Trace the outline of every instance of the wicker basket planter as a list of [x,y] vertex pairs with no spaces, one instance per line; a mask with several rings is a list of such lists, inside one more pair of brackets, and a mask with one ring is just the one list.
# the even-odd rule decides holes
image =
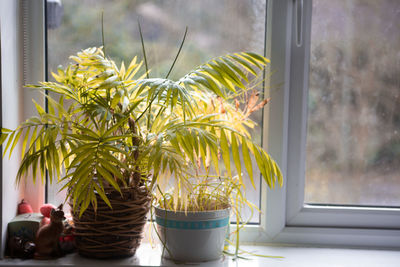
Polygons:
[[147,219],[146,216],[149,210],[151,198],[145,187],[139,188],[122,188],[122,195],[118,192],[110,188],[105,191],[113,208],[111,210],[104,201],[97,195],[98,205],[96,213],[91,205],[79,219],[79,210],[72,211],[75,228],[75,236],[76,244],[79,254],[83,256],[95,258],[116,258],[133,256],[141,242],[143,229]]

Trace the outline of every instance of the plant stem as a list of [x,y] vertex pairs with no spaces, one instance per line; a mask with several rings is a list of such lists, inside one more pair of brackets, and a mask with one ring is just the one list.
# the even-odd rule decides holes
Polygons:
[[174,66],[179,55],[185,41],[186,35],[187,35],[188,27],[187,25],[186,27],[183,39],[181,43],[177,54],[173,62],[173,63],[170,68],[169,71],[166,76],[166,80],[168,78]]
[[104,33],[104,11],[102,11],[101,16],[101,28],[102,40],[102,44],[103,48],[104,58],[106,58],[106,50],[105,46]]
[[146,78],[149,79],[149,71],[148,67],[146,54],[145,49],[144,41],[140,22],[138,19],[138,27],[140,35],[141,42],[142,46],[142,50],[145,64],[146,74]]
[[[146,72],[146,78],[149,79],[149,73],[147,61],[147,57],[146,55],[144,41],[142,32],[140,22],[138,19],[138,25],[140,36],[142,46],[142,50],[145,64]],[[147,118],[147,128],[150,128],[151,110],[151,106],[153,101],[151,101],[148,107],[149,111]]]
[[152,110],[151,109],[151,105],[154,101],[158,95],[159,92],[157,92],[153,98],[150,102],[150,103],[142,113],[135,121],[135,123],[139,121],[141,117],[145,114],[148,109]]

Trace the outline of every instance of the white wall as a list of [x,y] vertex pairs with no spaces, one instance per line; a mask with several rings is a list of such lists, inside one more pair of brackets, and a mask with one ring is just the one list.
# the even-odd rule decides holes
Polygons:
[[[1,50],[2,104],[2,111],[3,127],[15,129],[19,122],[22,112],[20,108],[20,104],[22,92],[21,87],[21,67],[19,63],[19,49],[20,51],[18,28],[18,9],[19,1],[13,0],[0,0],[0,7],[1,41]],[[20,198],[20,196],[14,182],[19,164],[20,154],[16,150],[10,160],[5,156],[3,160],[3,165],[1,187],[1,201],[0,205],[1,213],[1,255],[3,255],[7,228],[7,224],[16,214],[17,204]]]
[[[20,62],[23,62],[23,66],[21,66],[21,73],[20,78],[21,82],[20,86],[27,84],[38,84],[39,81],[45,80],[45,49],[44,4],[44,0],[19,0],[20,7],[18,7],[19,13],[18,23],[20,26],[18,32],[21,41],[20,50],[21,58]],[[39,208],[44,202],[44,187],[41,183],[40,175],[36,176],[37,184],[32,183],[32,176],[30,173],[26,178],[26,182],[21,185],[23,193],[23,198],[31,205],[34,212],[39,212]],[[21,117],[24,120],[32,116],[38,116],[34,105],[32,99],[43,106],[44,104],[44,97],[40,92],[31,88],[26,88],[22,87],[22,93],[20,97]]]

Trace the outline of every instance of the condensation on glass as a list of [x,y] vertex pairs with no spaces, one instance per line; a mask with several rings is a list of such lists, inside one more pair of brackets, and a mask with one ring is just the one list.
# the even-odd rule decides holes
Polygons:
[[[142,50],[137,22],[140,20],[144,37],[149,67],[151,69],[150,76],[155,77],[163,77],[168,71],[177,52],[187,25],[188,34],[181,54],[169,78],[180,77],[196,66],[215,56],[222,55],[229,52],[246,51],[251,51],[263,54],[265,41],[265,32],[266,0],[202,0],[142,1],[122,0],[118,1],[68,0],[62,0],[62,11],[58,10],[62,17],[61,25],[48,28],[48,67],[50,80],[51,72],[55,72],[59,64],[65,65],[69,62],[68,57],[85,48],[102,45],[101,28],[101,12],[104,11],[104,26],[106,53],[119,64],[123,59],[127,64],[133,56],[137,55],[141,60]],[[249,182],[246,187],[248,200],[260,207],[260,186],[255,191]],[[253,118],[259,125],[252,132],[252,137],[261,143],[262,113],[258,112]],[[64,197],[63,193],[57,193],[59,187],[54,185],[49,188],[49,202],[60,203]],[[258,170],[254,168],[255,183],[259,185]],[[258,223],[260,219],[256,211],[251,222]],[[57,22],[57,18],[52,18]]]
[[387,0],[339,0],[331,1],[313,0],[309,86],[305,203],[310,203],[371,206],[400,206],[400,33],[400,2]]

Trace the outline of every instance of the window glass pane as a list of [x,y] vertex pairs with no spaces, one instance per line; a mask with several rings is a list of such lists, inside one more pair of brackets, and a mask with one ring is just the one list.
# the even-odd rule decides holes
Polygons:
[[309,89],[305,203],[312,203],[378,206],[400,206],[400,49],[400,2],[389,0],[339,0],[331,1],[313,0]]
[[[140,19],[145,42],[147,55],[152,77],[161,77],[165,76],[177,52],[185,30],[186,25],[189,29],[183,49],[171,75],[172,79],[180,77],[196,66],[215,56],[230,52],[245,51],[251,51],[263,54],[264,50],[265,15],[266,9],[265,0],[200,0],[142,1],[122,0],[118,1],[68,0],[62,0],[63,12],[48,13],[48,20],[54,17],[54,23],[49,21],[48,38],[48,59],[49,79],[51,71],[56,71],[58,65],[65,65],[69,62],[68,57],[85,48],[92,46],[101,46],[101,11],[104,10],[104,27],[106,52],[119,65],[122,59],[127,64],[135,54],[142,59],[142,50],[137,22]],[[262,115],[261,111],[253,114],[253,119],[259,124],[252,132],[252,136],[261,143]],[[260,198],[259,185],[255,191],[249,182],[247,186],[247,198],[259,207]],[[49,201],[60,202],[64,195],[56,194],[58,187],[52,186],[49,192]],[[258,171],[255,168],[254,172],[257,185],[261,184]],[[251,222],[258,222],[260,217],[256,213]],[[63,13],[62,19],[58,16]]]

